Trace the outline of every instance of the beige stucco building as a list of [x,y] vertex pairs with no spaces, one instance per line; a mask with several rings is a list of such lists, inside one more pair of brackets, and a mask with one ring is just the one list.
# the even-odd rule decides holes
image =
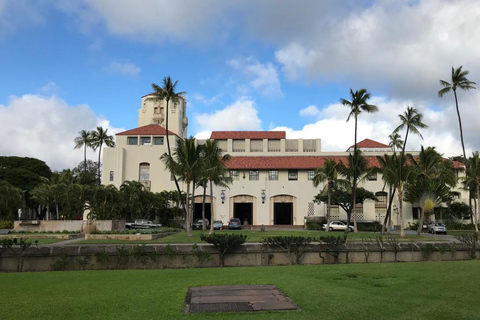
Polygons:
[[[322,152],[320,139],[286,139],[286,133],[281,131],[213,131],[210,138],[218,141],[221,148],[233,158],[227,163],[233,183],[227,188],[213,187],[213,201],[207,196],[207,216],[211,222],[210,203],[214,206],[214,220],[222,220],[225,224],[231,217],[239,217],[245,224],[262,225],[303,225],[306,217],[321,217],[326,215],[326,204],[317,204],[313,202],[314,197],[324,187],[315,188],[312,181],[315,168],[322,166],[326,157],[345,162],[353,147],[348,148],[345,152]],[[106,148],[103,157],[102,184],[114,184],[118,188],[125,180],[136,180],[142,182],[147,189],[153,192],[160,192],[164,190],[175,190],[175,186],[170,174],[159,158],[166,152],[165,101],[158,103],[151,94],[142,97],[137,128],[116,134],[116,148]],[[378,201],[367,200],[364,204],[356,206],[356,218],[360,221],[383,221],[386,212],[388,191],[382,180],[381,174],[374,174],[359,185],[377,194]],[[187,137],[186,103],[182,100],[178,104],[169,104],[169,140],[173,151],[176,140]],[[366,138],[357,144],[372,166],[378,166],[377,156],[382,156],[393,152],[389,146]],[[403,208],[404,222],[415,221],[417,210],[405,201]],[[203,190],[197,189],[195,195],[194,218],[201,218],[201,206]],[[333,219],[346,219],[346,214],[341,208],[335,207],[331,209]],[[459,201],[468,201],[468,192],[458,188]],[[464,165],[455,162],[458,176],[464,175]],[[399,224],[397,209],[392,215],[393,224]],[[197,140],[200,145],[206,140]],[[395,198],[396,208],[400,208]]]

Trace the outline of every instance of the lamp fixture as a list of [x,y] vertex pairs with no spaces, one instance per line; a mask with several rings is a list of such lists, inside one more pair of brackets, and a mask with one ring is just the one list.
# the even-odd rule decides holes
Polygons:
[[221,194],[220,195],[222,203],[223,205],[225,200],[225,195],[224,190],[221,190]]
[[399,212],[397,212],[398,210],[397,205],[395,204],[394,203],[393,208],[394,212],[397,213]]
[[265,190],[262,190],[261,196],[262,202],[263,205],[265,202],[266,197]]

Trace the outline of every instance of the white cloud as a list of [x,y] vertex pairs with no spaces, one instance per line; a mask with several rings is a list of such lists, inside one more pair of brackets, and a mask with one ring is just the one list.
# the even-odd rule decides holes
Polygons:
[[[27,94],[20,97],[11,97],[8,106],[0,105],[0,138],[3,142],[0,146],[0,156],[12,156],[33,157],[43,160],[54,170],[60,170],[77,166],[79,162],[83,161],[83,150],[74,149],[74,138],[78,136],[78,132],[82,130],[94,130],[98,125],[109,129],[108,133],[113,134],[123,129],[111,128],[107,119],[97,118],[88,105],[70,106],[63,100],[55,96],[45,97]],[[86,156],[90,159],[96,160],[96,156],[90,150]]]
[[58,91],[59,87],[58,86],[54,81],[50,81],[44,86],[38,89],[39,92],[43,94],[48,95],[54,94]]
[[140,71],[141,71],[139,67],[132,63],[126,62],[121,62],[115,61],[113,62],[112,62],[107,66],[103,68],[102,67],[102,71],[113,74],[117,74],[126,76],[135,77],[139,75]]
[[[280,81],[275,67],[270,63],[263,64],[256,60],[250,57],[251,58],[243,58],[231,59],[226,63],[235,70],[240,71],[245,77],[248,82],[250,87],[259,92],[263,95],[271,97],[280,97],[283,95],[280,87]],[[239,87],[244,95],[245,87],[239,86]]]
[[258,117],[254,102],[254,101],[246,99],[240,99],[222,110],[218,110],[210,114],[195,114],[194,118],[199,128],[196,137],[203,137],[207,135],[209,136],[209,132],[217,130],[225,130],[229,131],[236,130],[261,130],[261,121]]
[[41,26],[45,24],[46,18],[45,19],[46,11],[41,2],[34,2],[26,0],[18,0],[12,1],[4,0],[0,0],[0,39],[6,36],[10,36],[16,33],[18,29],[24,28],[30,26]]
[[320,111],[316,106],[312,105],[300,110],[299,114],[303,117],[312,117],[316,118],[320,116],[321,112]]
[[198,93],[196,93],[193,95],[193,99],[203,104],[208,106],[216,103],[219,102],[219,101],[222,96],[222,94],[218,94],[210,98]]

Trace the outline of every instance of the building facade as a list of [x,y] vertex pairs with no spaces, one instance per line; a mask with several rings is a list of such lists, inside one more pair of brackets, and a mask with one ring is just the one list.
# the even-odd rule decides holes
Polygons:
[[[233,182],[226,188],[214,187],[212,200],[210,197],[210,190],[206,189],[206,217],[211,221],[212,206],[215,220],[220,220],[226,223],[231,217],[240,218],[245,225],[303,225],[307,217],[324,217],[327,211],[326,204],[317,204],[312,200],[325,186],[313,187],[314,169],[323,166],[325,159],[329,158],[346,163],[349,154],[354,150],[352,146],[344,152],[322,152],[320,139],[286,139],[286,133],[281,131],[213,131],[210,138],[218,141],[220,148],[232,158],[226,164]],[[158,102],[152,94],[142,97],[137,128],[116,134],[116,147],[105,149],[103,157],[102,184],[114,184],[118,188],[125,180],[138,180],[150,191],[176,190],[173,180],[160,158],[167,151],[166,142],[166,110],[165,101]],[[387,209],[388,189],[382,180],[382,175],[378,173],[370,176],[358,185],[376,194],[377,201],[367,200],[362,204],[356,206],[355,213],[357,221],[376,221],[383,222]],[[168,113],[169,140],[173,152],[177,139],[187,138],[186,104],[183,100],[176,104],[169,104]],[[394,153],[389,146],[366,138],[356,145],[367,159],[370,166],[379,166],[376,156]],[[202,217],[203,190],[197,188],[193,203],[194,219]],[[403,216],[406,223],[415,221],[418,210],[409,203],[403,202]],[[333,206],[331,213],[333,219],[346,220],[346,213],[337,206]],[[458,187],[459,201],[468,202],[468,192]],[[459,176],[465,175],[464,165],[456,162],[455,167]],[[399,224],[398,209],[392,213],[393,224]],[[179,186],[185,190],[185,186],[181,182]],[[397,200],[395,196],[395,206],[399,208]],[[197,140],[200,145],[206,140]]]

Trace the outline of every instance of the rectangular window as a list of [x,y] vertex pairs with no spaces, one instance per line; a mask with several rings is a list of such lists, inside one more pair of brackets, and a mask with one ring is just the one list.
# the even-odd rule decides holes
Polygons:
[[141,145],[151,145],[151,137],[141,137]]
[[377,181],[377,173],[370,173],[368,176],[368,180],[371,181]]
[[254,181],[258,181],[259,179],[259,171],[257,170],[250,170],[249,175],[249,180]]
[[128,142],[127,140],[128,145],[138,145],[138,137],[128,137]]
[[154,137],[154,145],[163,145],[164,143],[164,137]]
[[110,171],[110,174],[109,181],[113,181],[114,179],[114,171]]
[[293,181],[299,180],[298,179],[298,170],[288,170],[288,180]]
[[276,181],[280,180],[277,178],[279,177],[278,170],[270,170],[269,173],[269,180],[272,181]]
[[307,176],[308,180],[313,180],[315,175],[315,170],[308,170],[307,172]]
[[230,172],[230,177],[231,177],[233,181],[238,181],[239,179],[239,171],[233,170],[231,171]]

